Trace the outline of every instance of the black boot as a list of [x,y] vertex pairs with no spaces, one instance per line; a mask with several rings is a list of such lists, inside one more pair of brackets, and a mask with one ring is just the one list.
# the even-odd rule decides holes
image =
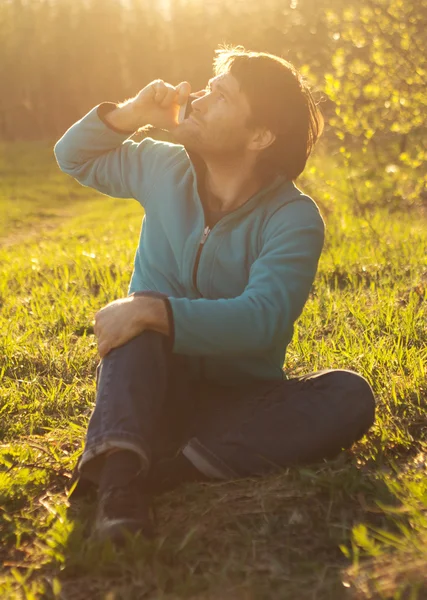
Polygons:
[[151,539],[155,536],[154,526],[150,514],[151,510],[149,498],[145,491],[145,473],[141,469],[140,459],[136,453],[125,450],[119,450],[106,457],[100,481],[98,492],[98,503],[94,531],[94,535],[99,539],[109,539],[116,544],[124,543],[129,534],[134,535],[140,533],[147,538]]

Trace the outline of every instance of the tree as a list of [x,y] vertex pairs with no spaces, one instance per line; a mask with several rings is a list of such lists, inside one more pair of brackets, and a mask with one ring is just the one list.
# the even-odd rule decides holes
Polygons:
[[390,202],[404,198],[412,203],[418,202],[427,191],[427,152],[425,143],[426,129],[427,96],[425,84],[427,73],[427,39],[425,35],[427,20],[427,0],[365,0],[361,3],[346,4],[341,10],[336,9],[326,12],[330,34],[336,45],[330,70],[325,73],[325,92],[335,104],[335,114],[329,122],[341,143],[341,149],[345,159],[351,162],[356,149],[372,155],[375,161],[372,169],[364,173],[365,186],[372,187],[381,176],[389,192],[388,197]]

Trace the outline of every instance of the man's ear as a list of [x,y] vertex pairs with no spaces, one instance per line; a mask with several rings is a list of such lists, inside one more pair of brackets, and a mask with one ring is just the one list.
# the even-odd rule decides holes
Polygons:
[[249,149],[256,150],[260,151],[265,149],[271,145],[275,141],[276,137],[269,129],[261,128],[255,130],[250,143]]

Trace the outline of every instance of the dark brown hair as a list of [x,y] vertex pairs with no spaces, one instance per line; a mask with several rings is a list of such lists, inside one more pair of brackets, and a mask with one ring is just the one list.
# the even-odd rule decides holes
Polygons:
[[248,51],[242,46],[221,45],[215,52],[216,56],[213,63],[215,76],[230,72],[237,80],[243,93],[247,96],[251,110],[251,115],[247,124],[249,128],[266,127],[277,136],[275,141],[267,148],[261,152],[257,166],[259,171],[263,176],[270,177],[279,173],[286,175],[288,179],[295,180],[303,171],[315,144],[323,129],[323,118],[309,89],[302,76],[292,64],[280,57],[268,53]]

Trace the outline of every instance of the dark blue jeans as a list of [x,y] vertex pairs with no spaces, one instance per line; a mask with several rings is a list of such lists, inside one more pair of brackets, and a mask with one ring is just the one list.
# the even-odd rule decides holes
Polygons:
[[97,484],[106,451],[114,447],[136,451],[147,470],[155,470],[159,461],[180,452],[207,478],[226,479],[266,474],[278,468],[310,463],[333,457],[362,437],[373,423],[375,415],[375,400],[371,386],[365,378],[351,370],[329,369],[282,381],[258,381],[235,387],[219,385],[208,381],[191,381],[185,356],[172,354],[165,335],[151,331],[146,331],[122,346],[111,351],[98,365],[96,405],[89,423],[85,447],[76,470],[82,478]]

